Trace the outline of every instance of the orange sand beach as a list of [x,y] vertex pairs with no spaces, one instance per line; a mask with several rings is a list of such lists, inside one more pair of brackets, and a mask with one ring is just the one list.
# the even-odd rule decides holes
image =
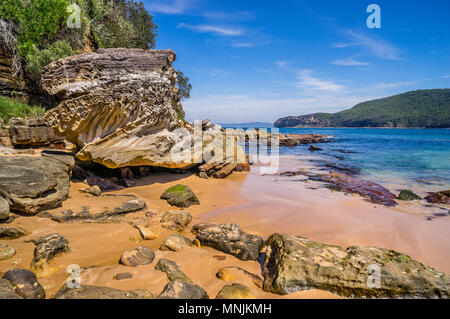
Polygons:
[[[237,223],[246,232],[266,238],[276,232],[302,236],[315,241],[347,247],[352,245],[373,246],[391,249],[404,253],[440,271],[450,273],[450,240],[448,233],[450,222],[448,217],[427,220],[421,206],[405,202],[393,209],[370,203],[357,195],[348,195],[319,187],[313,182],[299,181],[300,177],[263,176],[259,174],[259,165],[253,165],[250,173],[237,172],[225,179],[203,179],[191,173],[179,174],[159,173],[137,179],[137,186],[110,192],[114,194],[134,194],[146,202],[148,210],[126,215],[128,220],[145,217],[146,212],[154,212],[154,216],[149,218],[150,228],[160,235],[157,240],[142,240],[137,229],[126,222],[101,224],[93,223],[60,224],[47,218],[21,216],[6,227],[22,226],[33,234],[14,240],[0,240],[17,250],[16,256],[10,260],[0,261],[0,275],[12,268],[29,268],[35,245],[28,240],[51,233],[59,233],[68,239],[71,252],[55,257],[50,264],[57,270],[54,274],[39,279],[49,298],[63,286],[68,276],[65,268],[72,263],[82,267],[81,283],[87,285],[105,286],[122,289],[148,289],[158,295],[168,281],[165,274],[153,268],[160,257],[174,260],[191,280],[205,289],[213,299],[223,286],[235,282],[248,286],[256,298],[340,298],[330,292],[315,290],[300,291],[290,295],[282,296],[265,292],[254,284],[250,278],[241,271],[233,270],[234,280],[224,281],[217,278],[216,273],[221,267],[236,266],[261,276],[261,265],[255,261],[243,261],[208,247],[188,247],[179,252],[162,251],[158,249],[165,238],[172,232],[159,226],[159,219],[164,212],[174,208],[159,198],[167,188],[181,183],[190,186],[202,204],[187,208],[193,217],[191,226],[201,222],[220,223]],[[96,197],[80,192],[86,185],[82,183],[72,183],[69,198],[55,212],[67,209],[78,211],[84,206],[89,206],[92,212],[117,204],[121,201],[116,197],[106,196]],[[127,267],[118,263],[122,252],[142,245],[152,248],[157,255],[153,264],[136,267]],[[298,160],[289,156],[281,156],[281,170],[299,168]],[[130,279],[113,280],[115,274],[129,272],[134,276]],[[182,234],[193,239],[193,235],[187,230]],[[217,260],[216,255],[227,256],[222,260]]]

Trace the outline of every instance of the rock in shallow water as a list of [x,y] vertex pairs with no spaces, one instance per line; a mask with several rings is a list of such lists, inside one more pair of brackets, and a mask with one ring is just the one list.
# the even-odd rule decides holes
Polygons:
[[4,279],[0,279],[0,299],[23,299],[22,297],[17,294],[16,293],[12,285],[8,280]]
[[14,228],[4,227],[0,227],[0,239],[16,239],[25,236],[29,235],[31,233],[26,230],[22,228]]
[[262,238],[243,232],[238,224],[223,224],[219,225],[207,224],[198,224],[193,226],[192,231],[196,236],[196,239],[200,242],[202,246],[208,246],[232,255],[242,260],[257,260],[259,253],[263,246],[264,242]]
[[15,293],[25,299],[45,299],[45,291],[41,285],[38,281],[36,275],[32,272],[28,270],[16,268],[8,271],[3,275],[2,279],[5,279],[9,281],[13,287]]
[[408,201],[417,200],[421,200],[422,198],[410,190],[401,190],[399,194],[398,199]]
[[198,199],[192,190],[187,186],[182,184],[178,184],[168,189],[161,195],[161,199],[165,199],[170,205],[175,206],[182,208],[186,208],[192,205],[199,205],[200,203]]
[[445,190],[447,191],[443,191],[432,193],[429,194],[431,195],[426,196],[425,199],[426,200],[431,203],[446,204],[450,204],[450,190]]
[[[264,282],[264,290],[279,294],[290,294],[296,291],[308,289],[316,289],[327,290],[340,295],[349,297],[382,298],[449,298],[450,279],[446,274],[439,272],[412,259],[408,256],[391,250],[372,247],[359,247],[353,246],[346,249],[337,246],[322,244],[297,236],[278,234],[272,234],[267,241],[268,246],[263,268]],[[379,282],[371,280],[376,278],[372,272],[380,270]]]

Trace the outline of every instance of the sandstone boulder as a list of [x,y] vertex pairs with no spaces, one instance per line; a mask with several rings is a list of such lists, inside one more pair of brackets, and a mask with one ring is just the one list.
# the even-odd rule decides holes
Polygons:
[[196,235],[196,239],[200,242],[202,246],[208,246],[232,255],[242,260],[257,260],[259,253],[263,246],[264,242],[262,238],[243,232],[238,224],[223,224],[219,225],[207,224],[198,224],[193,227],[192,232]]
[[166,285],[161,293],[157,298],[160,299],[209,299],[209,297],[204,289],[197,285],[192,284],[184,281],[172,281]]
[[278,234],[272,234],[267,241],[267,250],[263,267],[264,283],[264,289],[273,293],[282,294],[290,294],[296,291],[308,289],[316,289],[327,290],[340,295],[350,297],[367,298],[449,298],[450,280],[448,276],[422,264],[403,254],[390,250],[372,247],[349,247],[345,249],[337,246],[322,244],[297,236]]
[[161,227],[172,230],[176,230],[182,232],[192,220],[192,217],[190,213],[186,211],[182,210],[171,210],[164,213],[160,221]]
[[251,292],[249,288],[243,285],[236,283],[231,284],[233,285],[226,285],[221,289],[216,297],[216,299],[257,299]]
[[8,156],[0,157],[0,194],[10,202],[10,209],[30,214],[35,214],[41,211],[58,207],[68,197],[70,172],[74,164],[74,159],[70,154],[62,152],[42,152],[42,156],[38,157],[24,156]]
[[26,236],[30,234],[31,233],[21,227],[13,228],[15,227],[0,227],[0,239],[16,239],[21,237]]
[[140,247],[126,251],[123,253],[120,259],[120,263],[126,266],[136,267],[140,265],[143,265],[152,263],[155,257],[155,254],[153,250],[149,248],[144,246],[140,246]]
[[159,259],[157,264],[155,267],[155,269],[166,273],[167,277],[169,281],[180,281],[189,283],[193,282],[185,275],[174,261],[162,258],[160,259]]
[[154,299],[154,295],[151,291],[143,289],[133,290],[130,291],[117,289],[106,287],[83,285],[79,288],[72,289],[64,285],[55,295],[52,299]]
[[0,261],[7,260],[11,258],[16,254],[16,250],[14,248],[4,244],[0,244]]
[[10,209],[9,207],[9,203],[6,199],[1,196],[0,197],[0,222],[7,220],[9,217],[9,213]]
[[193,245],[191,240],[188,238],[180,234],[170,234],[164,241],[160,246],[160,250],[167,251],[176,251],[174,252],[180,251],[184,249],[184,247],[190,247]]

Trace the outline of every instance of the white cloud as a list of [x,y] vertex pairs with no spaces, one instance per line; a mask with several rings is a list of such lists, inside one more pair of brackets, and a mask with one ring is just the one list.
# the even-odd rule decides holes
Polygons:
[[377,89],[381,89],[396,88],[400,87],[409,86],[416,84],[417,84],[417,81],[412,81],[408,82],[404,81],[406,82],[400,82],[384,83],[380,83],[375,85],[374,88]]
[[336,83],[330,80],[324,80],[317,77],[313,76],[313,72],[310,70],[301,70],[298,76],[296,86],[307,91],[310,90],[316,91],[333,92],[338,92],[343,90],[344,86]]
[[219,35],[228,36],[240,36],[244,33],[241,29],[229,27],[225,27],[212,25],[192,25],[184,23],[180,23],[177,27],[180,28],[184,28],[195,32],[202,33],[211,33]]
[[156,1],[152,1],[149,5],[150,12],[155,12],[167,14],[181,14],[185,12],[195,1],[195,0],[160,0]]
[[276,61],[276,64],[280,67],[285,67],[287,64],[287,62],[285,61]]
[[450,78],[450,74],[448,75],[443,75],[442,78]]
[[399,54],[400,50],[393,45],[386,41],[379,39],[372,38],[364,34],[355,32],[351,30],[347,30],[343,33],[348,37],[351,38],[351,42],[345,43],[338,43],[331,46],[337,48],[344,48],[357,46],[364,47],[371,54],[377,57],[389,60],[400,60]]
[[339,59],[332,62],[332,64],[338,65],[341,66],[366,66],[370,63],[358,61],[351,58],[346,58],[348,59]]

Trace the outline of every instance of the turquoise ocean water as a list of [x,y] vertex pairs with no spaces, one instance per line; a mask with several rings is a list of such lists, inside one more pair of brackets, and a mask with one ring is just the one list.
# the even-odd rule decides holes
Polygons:
[[[280,154],[297,155],[301,157],[314,155],[322,158],[317,162],[329,162],[338,163],[357,168],[361,170],[360,177],[378,182],[384,185],[396,188],[409,188],[419,191],[436,191],[450,188],[450,129],[386,129],[352,128],[307,129],[297,128],[281,128],[279,133],[314,133],[334,136],[333,142],[317,144],[325,150],[318,152],[312,152],[308,150],[308,144],[294,147],[280,147]],[[333,156],[342,157],[340,160]]]

